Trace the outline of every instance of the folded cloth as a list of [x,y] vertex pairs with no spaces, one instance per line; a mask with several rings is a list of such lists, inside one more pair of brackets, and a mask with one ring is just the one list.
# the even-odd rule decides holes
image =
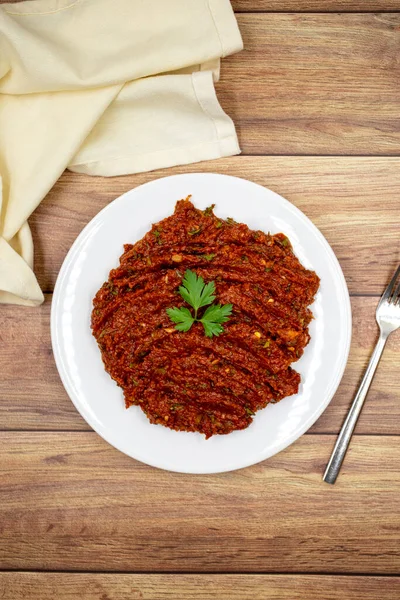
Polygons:
[[220,108],[212,82],[218,78],[220,58],[242,49],[242,41],[229,0],[33,0],[0,5],[0,303],[39,305],[44,299],[33,271],[33,245],[27,219],[66,168],[91,175],[110,176],[137,172],[236,154],[240,152],[233,122]]

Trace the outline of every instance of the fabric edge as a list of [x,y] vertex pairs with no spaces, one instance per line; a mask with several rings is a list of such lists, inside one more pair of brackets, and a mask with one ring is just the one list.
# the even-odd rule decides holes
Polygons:
[[243,41],[241,35],[234,12],[231,5],[230,0],[208,0],[208,6],[214,22],[220,41],[223,53],[221,57],[224,57],[237,52],[243,49]]
[[80,2],[80,0],[32,0],[26,1],[14,3],[5,3],[0,6],[6,13],[12,16],[38,16],[52,14],[72,7]]
[[216,140],[192,146],[172,149],[141,156],[128,156],[122,157],[112,160],[96,161],[89,164],[73,165],[68,166],[69,171],[95,176],[111,177],[152,171],[182,165],[186,165],[233,155],[241,153],[236,136],[222,140]]
[[218,100],[215,89],[211,72],[198,72],[192,74],[192,83],[198,101],[203,111],[213,123],[217,137],[222,143],[224,139],[228,138],[235,137],[238,151],[234,154],[240,153],[240,149],[234,124],[231,118],[224,112]]
[[21,304],[29,306],[37,306],[43,303],[44,297],[36,278],[32,270],[22,257],[13,249],[3,237],[0,237],[0,304]]
[[147,172],[158,169],[210,160],[240,154],[240,148],[234,124],[231,118],[225,113],[220,105],[214,87],[212,71],[194,72],[191,77],[193,88],[198,103],[205,116],[213,123],[216,138],[203,142],[183,147],[170,148],[143,155],[113,157],[103,160],[93,161],[89,163],[73,164],[68,165],[68,170],[79,173],[96,176],[103,176],[107,177]]

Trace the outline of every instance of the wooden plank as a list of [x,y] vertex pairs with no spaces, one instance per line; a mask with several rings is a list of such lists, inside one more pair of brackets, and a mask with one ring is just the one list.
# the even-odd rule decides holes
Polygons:
[[400,594],[400,577],[352,576],[268,575],[226,575],[110,574],[52,573],[0,572],[0,587],[3,591],[2,600],[20,600],[28,598],[32,600],[75,600],[79,598],[86,600],[131,600],[139,599],[152,600],[209,600],[214,597],[223,600],[304,600],[304,598],[317,598],[321,600],[358,600],[362,598],[366,600],[397,600]]
[[121,194],[136,186],[156,178],[178,173],[199,172],[218,172],[250,179],[281,194],[306,213],[326,237],[337,255],[352,293],[381,294],[397,263],[400,249],[400,158],[288,157],[248,157],[240,156],[154,172],[109,179],[85,176],[68,172],[63,175],[30,220],[34,236],[36,257],[34,268],[43,290],[52,291],[61,263],[74,240],[87,222],[102,208]]
[[231,4],[236,11],[245,12],[292,12],[296,13],[307,12],[351,12],[355,11],[364,12],[384,12],[400,9],[400,0],[232,0]]
[[[0,429],[90,430],[78,413],[63,388],[55,367],[51,349],[49,319],[51,297],[47,297],[45,305],[40,308],[2,307],[0,314],[1,363],[2,367],[0,382]],[[336,395],[327,409],[310,431],[314,433],[338,433],[366,366],[377,336],[377,328],[374,315],[377,299],[369,297],[352,297],[354,323],[353,330],[353,341],[349,360],[344,377]],[[400,434],[400,379],[397,374],[400,357],[400,335],[394,334],[390,338],[358,425],[357,432],[365,433]]]
[[223,106],[232,117],[238,128],[243,152],[248,154],[351,155],[400,155],[400,134],[398,80],[398,57],[400,49],[400,14],[297,14],[238,14],[239,25],[244,38],[245,50],[224,60],[222,67],[222,81],[218,88],[218,94]]
[[183,475],[158,470],[136,462],[112,448],[94,433],[29,433],[1,432],[0,437],[0,483],[2,500],[0,506],[0,562],[2,569],[39,570],[197,572],[288,572],[398,574],[400,567],[400,474],[399,470],[400,448],[397,437],[355,436],[337,484],[330,486],[321,481],[321,477],[335,440],[334,436],[304,436],[288,449],[265,462],[247,469],[220,475]]

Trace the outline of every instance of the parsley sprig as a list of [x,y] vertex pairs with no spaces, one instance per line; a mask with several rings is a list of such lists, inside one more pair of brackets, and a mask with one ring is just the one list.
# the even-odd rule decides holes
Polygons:
[[[219,304],[212,304],[215,299],[215,284],[213,281],[205,284],[202,277],[198,277],[196,273],[188,269],[185,273],[180,287],[179,292],[182,297],[194,310],[194,317],[190,310],[186,307],[177,308],[177,307],[167,309],[167,313],[170,318],[176,325],[176,329],[182,332],[186,332],[190,329],[194,322],[201,322],[204,328],[205,334],[208,337],[218,336],[224,331],[222,324],[227,322],[232,310],[232,304],[228,304],[223,306]],[[208,307],[201,318],[199,316],[199,310],[207,305]]]

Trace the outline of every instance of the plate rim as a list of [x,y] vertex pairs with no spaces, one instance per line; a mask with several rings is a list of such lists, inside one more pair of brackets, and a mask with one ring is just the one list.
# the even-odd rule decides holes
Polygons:
[[[133,459],[158,469],[187,474],[214,474],[243,469],[269,459],[294,443],[313,425],[327,408],[336,392],[343,377],[348,360],[352,336],[352,314],[349,290],[340,263],[328,241],[319,229],[303,211],[281,195],[265,186],[244,178],[213,172],[194,172],[175,174],[156,178],[132,188],[111,201],[91,218],[75,239],[65,257],[58,273],[52,297],[50,320],[50,327],[52,350],[58,373],[65,390],[78,412],[90,427],[103,439],[114,448]],[[297,214],[319,239],[326,251],[340,281],[342,294],[345,301],[343,308],[347,329],[345,339],[345,346],[341,354],[340,368],[323,403],[308,418],[299,429],[282,442],[273,447],[273,451],[265,453],[256,460],[249,460],[221,469],[204,468],[180,469],[162,465],[137,454],[133,456],[123,444],[112,442],[100,432],[91,418],[84,410],[80,401],[74,397],[74,393],[69,384],[67,372],[58,347],[58,335],[56,325],[59,304],[62,297],[60,291],[69,266],[80,243],[88,231],[92,229],[107,211],[117,203],[122,202],[125,196],[145,187],[150,187],[164,180],[189,178],[194,177],[213,177],[237,180],[264,190],[273,195],[293,213]]]

